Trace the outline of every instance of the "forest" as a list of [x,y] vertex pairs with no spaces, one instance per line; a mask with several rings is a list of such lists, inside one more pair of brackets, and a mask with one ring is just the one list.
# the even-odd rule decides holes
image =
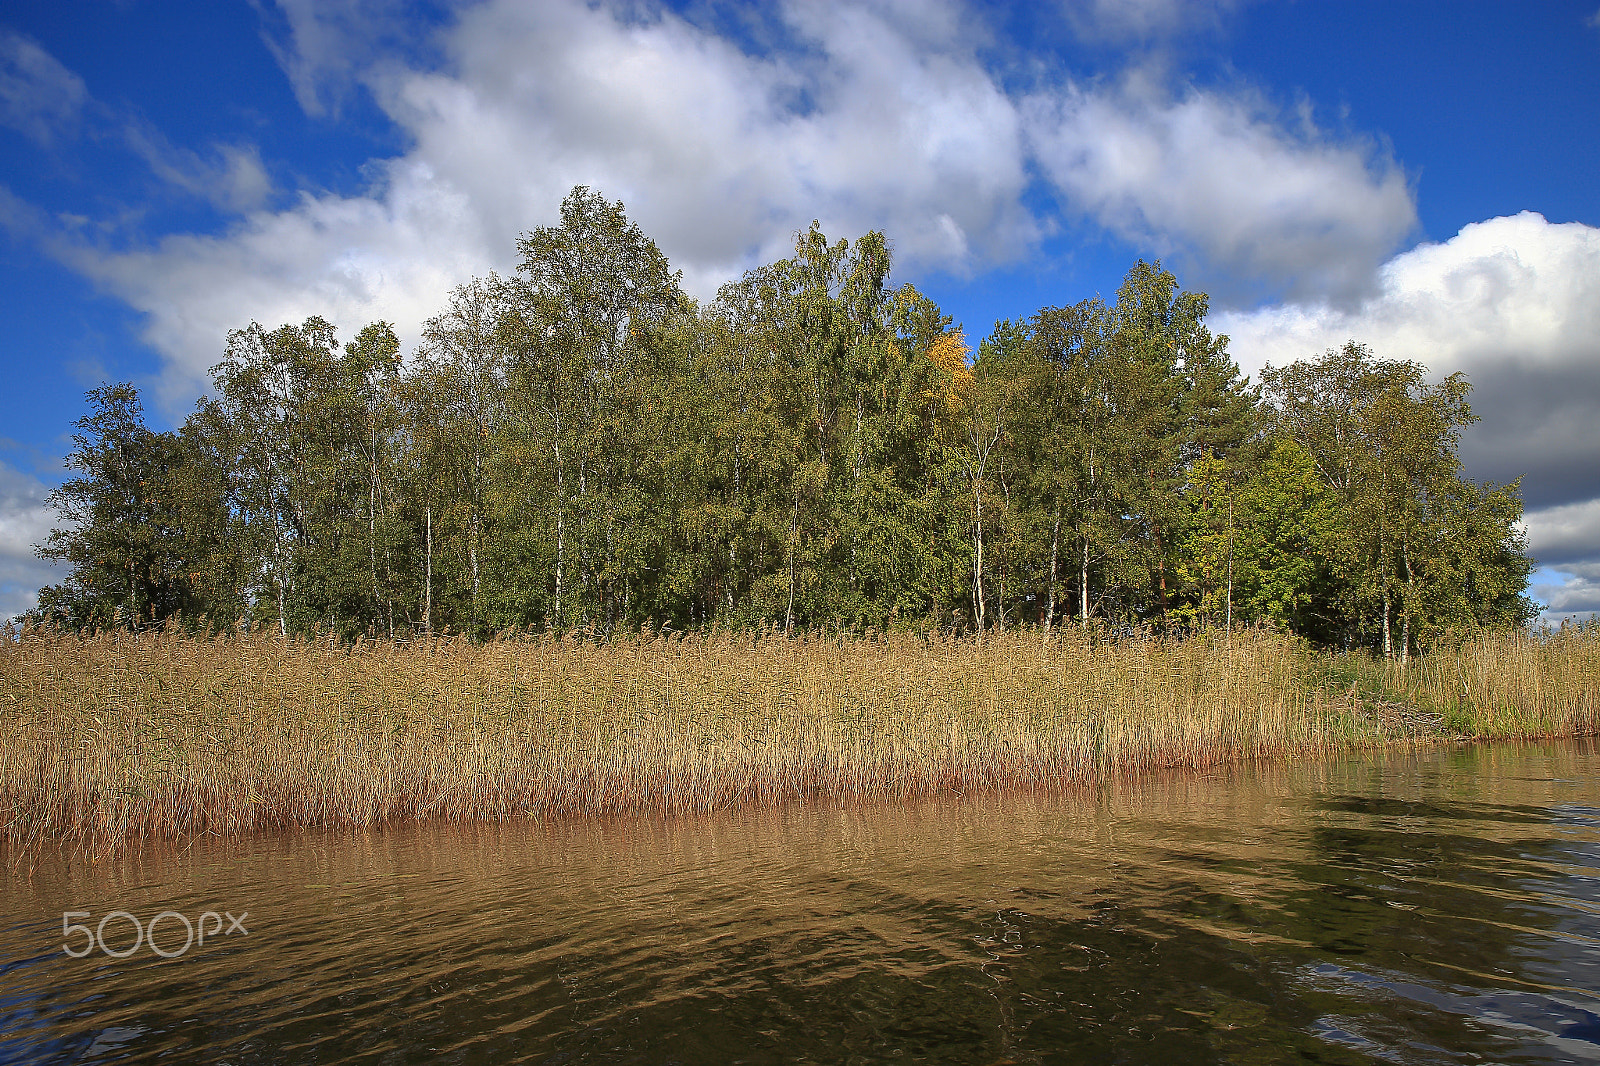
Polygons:
[[1357,342],[1266,371],[1251,387],[1206,321],[1209,302],[1156,263],[1136,262],[1116,293],[1001,322],[977,345],[912,284],[890,284],[891,244],[880,232],[831,243],[816,224],[797,236],[793,257],[756,268],[700,304],[620,204],[580,186],[563,203],[560,223],[523,234],[515,274],[476,279],[447,294],[410,355],[387,323],[368,324],[346,342],[320,316],[270,329],[254,322],[230,333],[208,394],[175,432],[148,429],[137,390],[123,383],[92,390],[54,503],[63,521],[37,551],[67,568],[62,583],[43,589],[30,621],[66,629],[251,626],[344,639],[582,631],[600,637],[644,629],[933,630],[972,635],[1021,626],[1147,627],[1169,632],[1266,625],[1321,645],[1406,658],[1448,634],[1523,626],[1533,619],[1518,485],[1478,485],[1461,476],[1459,434],[1474,421],[1461,375],[1434,381],[1421,363],[1384,359]]

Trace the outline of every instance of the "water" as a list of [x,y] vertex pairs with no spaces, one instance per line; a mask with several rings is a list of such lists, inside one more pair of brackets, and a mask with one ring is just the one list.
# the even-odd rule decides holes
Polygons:
[[[1457,749],[1145,779],[1075,794],[994,796],[549,825],[438,826],[359,833],[284,833],[156,850],[109,863],[52,862],[0,872],[0,1061],[47,1061],[720,1063],[725,1062],[1565,1062],[1600,1058],[1600,746],[1582,743]],[[62,913],[133,915],[231,913],[246,928],[164,960],[143,947],[125,959],[63,953]],[[184,946],[182,922],[166,917],[155,935],[168,954]],[[112,951],[132,946],[133,925],[117,917],[104,930]]]

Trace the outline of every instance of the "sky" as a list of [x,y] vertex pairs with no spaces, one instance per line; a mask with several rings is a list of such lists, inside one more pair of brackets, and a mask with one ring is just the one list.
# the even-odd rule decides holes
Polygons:
[[1472,0],[1064,0],[1004,6],[944,0],[743,4],[638,0],[9,0],[0,14],[0,617],[25,610],[57,575],[32,553],[57,520],[48,505],[88,389],[112,380],[136,383],[155,429],[178,425],[205,390],[229,329],[326,316],[349,338],[367,321],[390,320],[408,348],[457,283],[515,266],[517,235],[557,221],[560,199],[580,183],[621,202],[702,300],[747,269],[789,254],[795,233],[817,219],[832,238],[883,230],[895,249],[895,281],[915,283],[979,340],[1000,320],[1114,291],[1137,258],[1160,259],[1188,290],[1210,294],[1211,325],[1250,374],[1358,339],[1378,355],[1468,375],[1477,422],[1461,440],[1468,477],[1522,483],[1536,597],[1549,620],[1600,611],[1600,10],[1596,0],[1491,3]]

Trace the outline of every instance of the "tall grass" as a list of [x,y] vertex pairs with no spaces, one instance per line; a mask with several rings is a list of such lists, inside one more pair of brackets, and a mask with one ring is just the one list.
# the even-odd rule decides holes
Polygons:
[[1590,734],[1600,731],[1600,627],[1591,624],[1529,634],[1483,634],[1433,650],[1408,674],[1402,671],[1396,687],[1417,704],[1434,710],[1452,730],[1483,738],[1526,738]]
[[1110,642],[1068,630],[1045,640],[1036,632],[992,636],[980,644],[903,635],[871,639],[734,635],[644,636],[603,643],[549,637],[474,645],[455,641],[331,647],[248,633],[205,640],[171,633],[71,635],[32,630],[0,648],[0,822],[12,843],[112,841],[305,825],[368,825],[389,820],[474,819],[652,810],[702,810],[742,803],[1056,786],[1159,767],[1198,767],[1229,759],[1332,751],[1388,736],[1347,694],[1307,683],[1308,654],[1290,639],[1264,634]]

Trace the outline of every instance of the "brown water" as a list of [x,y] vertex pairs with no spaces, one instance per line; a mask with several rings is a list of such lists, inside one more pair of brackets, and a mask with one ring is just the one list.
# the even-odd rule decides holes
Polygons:
[[[1077,794],[963,797],[849,808],[789,808],[684,818],[282,834],[193,844],[100,864],[54,861],[0,875],[0,1061],[75,1061],[721,1063],[726,1062],[1558,1062],[1600,1058],[1600,746],[1583,743],[1458,749],[1149,779]],[[245,913],[246,935],[217,935],[169,960],[142,946],[126,959],[63,952],[63,911],[90,911],[89,926],[118,909],[146,922],[160,911]],[[133,925],[117,917],[104,930],[112,951],[133,945]],[[184,945],[181,922],[164,918],[156,942],[170,954]]]

